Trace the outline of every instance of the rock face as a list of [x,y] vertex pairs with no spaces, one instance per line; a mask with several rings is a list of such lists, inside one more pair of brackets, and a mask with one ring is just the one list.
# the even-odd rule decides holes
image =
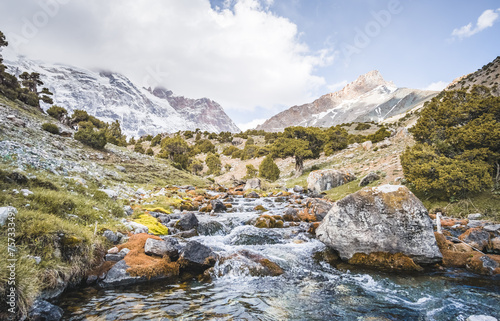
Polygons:
[[260,189],[261,187],[261,180],[258,178],[252,178],[247,181],[245,186],[244,189],[244,190],[255,189]]
[[298,106],[294,106],[272,117],[256,128],[268,131],[281,131],[288,126],[305,126],[328,127],[351,122],[380,121],[395,115],[401,114],[421,104],[435,96],[438,92],[396,87],[392,82],[385,81],[378,71],[374,70],[360,76],[353,82],[345,86],[342,90],[324,95],[313,102]]
[[397,185],[384,185],[376,188],[364,189],[348,196],[335,203],[316,231],[317,238],[330,247],[339,252],[340,257],[344,260],[349,260],[357,253],[369,254],[379,252],[385,252],[393,254],[401,253],[411,258],[416,263],[429,264],[439,262],[443,259],[433,233],[432,223],[424,206],[406,187]]
[[308,189],[314,193],[319,193],[326,190],[342,185],[356,179],[354,175],[346,172],[335,170],[320,170],[314,171],[310,173],[307,179]]
[[[17,55],[9,49],[2,51],[8,70],[17,76],[25,71],[31,72],[35,70],[40,73],[40,78],[53,94],[54,104],[66,108],[70,114],[76,109],[84,109],[90,114],[106,122],[112,122],[119,120],[123,133],[129,136],[137,137],[147,134],[153,134],[183,130],[194,130],[199,127],[202,131],[217,132],[225,131],[236,132],[240,131],[218,103],[207,98],[195,99],[186,98],[181,96],[174,96],[172,92],[162,88],[148,89],[142,88],[123,75],[105,71],[95,71],[71,66],[38,62]],[[41,107],[45,110],[52,106],[43,102]]]

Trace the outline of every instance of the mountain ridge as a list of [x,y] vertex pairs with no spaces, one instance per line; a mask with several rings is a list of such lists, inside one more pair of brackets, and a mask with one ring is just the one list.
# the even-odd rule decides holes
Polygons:
[[[17,55],[13,52],[4,50],[4,64],[8,67],[8,71],[17,76],[24,71],[40,73],[40,78],[53,94],[54,104],[66,108],[70,113],[76,109],[84,109],[90,114],[106,122],[119,121],[122,127],[122,132],[128,136],[137,137],[148,134],[170,133],[182,130],[194,130],[198,128],[203,131],[216,132],[226,131],[233,132],[240,131],[218,103],[207,98],[193,99],[180,96],[174,96],[171,90],[168,98],[154,94],[159,90],[168,91],[163,89],[148,90],[137,85],[124,75],[108,71],[93,71],[83,68],[60,64],[51,64],[33,60]],[[42,103],[41,107],[45,110],[52,106]]]
[[288,126],[304,126],[327,127],[355,121],[381,121],[387,118],[407,111],[435,96],[438,92],[404,88],[399,88],[392,82],[386,81],[376,69],[360,76],[354,81],[348,84],[342,89],[336,92],[325,94],[311,103],[293,106],[286,110],[278,113],[256,128],[260,130],[273,131],[281,131]]

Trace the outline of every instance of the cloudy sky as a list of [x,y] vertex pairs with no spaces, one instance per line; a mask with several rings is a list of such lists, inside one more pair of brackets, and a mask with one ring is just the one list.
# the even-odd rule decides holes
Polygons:
[[242,128],[246,128],[291,106],[311,101],[326,93],[338,90],[361,75],[376,68],[387,79],[401,87],[441,89],[455,78],[474,71],[491,61],[500,53],[500,2],[493,0],[450,0],[444,1],[416,0],[166,0],[25,0],[0,2],[0,30],[6,34],[12,48],[30,58],[91,68],[106,69],[123,73],[142,86],[164,86],[177,94],[193,98],[208,97],[220,103],[232,119]]

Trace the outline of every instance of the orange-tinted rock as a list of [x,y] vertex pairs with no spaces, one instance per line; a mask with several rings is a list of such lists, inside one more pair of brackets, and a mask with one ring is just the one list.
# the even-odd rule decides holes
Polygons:
[[468,270],[478,274],[485,275],[496,275],[500,274],[500,255],[494,255],[490,254],[488,255],[484,255],[476,251],[472,256],[468,258],[466,267]]
[[308,232],[314,235],[315,235],[316,231],[316,230],[318,227],[320,223],[321,222],[315,222],[311,224],[308,230]]
[[473,247],[482,251],[484,248],[488,246],[490,240],[490,236],[489,232],[486,231],[481,228],[471,228],[461,235],[458,238]]
[[385,252],[373,252],[368,255],[364,253],[358,253],[354,254],[350,260],[348,260],[348,264],[359,265],[383,270],[392,271],[422,271],[423,269],[418,265],[410,258],[404,254],[398,253],[394,254]]

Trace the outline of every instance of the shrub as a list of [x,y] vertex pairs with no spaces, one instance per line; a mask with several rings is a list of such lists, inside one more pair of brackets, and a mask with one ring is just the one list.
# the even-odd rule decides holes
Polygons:
[[97,130],[92,126],[86,126],[82,127],[75,133],[74,138],[84,144],[97,149],[103,149],[107,142],[105,132],[104,130]]
[[371,128],[371,125],[368,123],[358,123],[356,127],[355,126],[355,130],[365,130]]
[[148,148],[146,151],[146,155],[153,156],[154,156],[154,150],[153,152],[152,148]]
[[60,120],[65,116],[67,116],[68,113],[66,109],[65,108],[54,105],[47,110],[47,114],[53,118]]
[[230,156],[235,152],[240,150],[236,147],[232,145],[231,145],[227,147],[223,150],[222,154],[223,153],[226,156]]
[[416,191],[437,196],[443,198],[463,198],[472,193],[484,191],[500,181],[499,169],[500,149],[498,143],[500,139],[500,98],[492,96],[488,88],[480,86],[474,86],[469,93],[464,90],[443,92],[431,100],[423,110],[417,123],[411,130],[417,142],[413,147],[407,149],[401,157],[401,161],[406,179]]
[[255,178],[257,176],[258,170],[251,164],[247,165],[246,166],[246,177],[245,175],[244,179],[248,179]]
[[55,134],[59,134],[60,132],[60,131],[57,125],[50,123],[43,123],[42,125],[42,129],[50,133]]
[[134,150],[134,152],[140,153],[144,154],[145,152],[144,147],[143,149],[142,143],[137,142],[135,145]]
[[216,175],[220,175],[221,169],[221,162],[219,158],[216,154],[210,153],[208,153],[205,162],[209,168],[208,175],[212,174]]
[[266,156],[262,162],[259,167],[259,176],[274,182],[275,181],[279,178],[280,172],[280,171],[278,167],[271,156]]

